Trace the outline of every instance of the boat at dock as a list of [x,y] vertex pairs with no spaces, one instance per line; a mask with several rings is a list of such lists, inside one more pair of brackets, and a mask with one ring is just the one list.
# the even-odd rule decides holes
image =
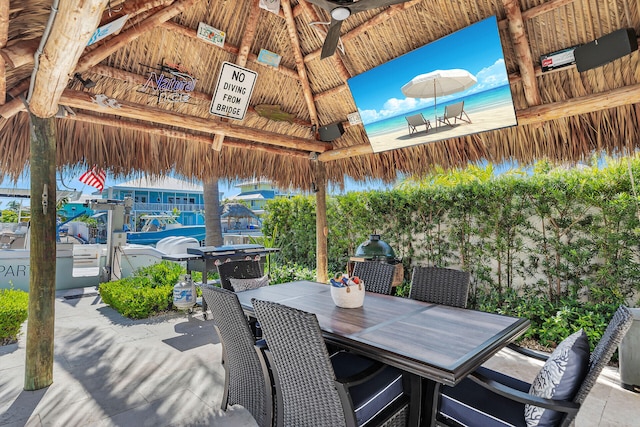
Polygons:
[[169,214],[151,214],[142,217],[143,223],[140,231],[136,232],[127,232],[127,242],[131,244],[150,245],[155,245],[161,240],[165,238],[178,236],[195,238],[198,242],[204,242],[206,237],[206,225],[184,225],[179,222],[176,216]]
[[[188,248],[201,246],[196,238],[181,236],[172,236],[156,242],[157,247],[126,242],[126,233],[122,230],[125,223],[125,207],[122,201],[94,201],[94,205],[109,211],[110,220],[106,232],[107,242],[85,244],[73,234],[62,236],[56,246],[56,290],[96,286],[100,283],[129,277],[140,268],[156,264],[162,261],[167,254],[182,253],[186,252]],[[22,228],[19,224],[15,229],[10,228],[4,229],[0,234],[0,288],[12,288],[28,291],[30,282],[30,231],[26,222]]]

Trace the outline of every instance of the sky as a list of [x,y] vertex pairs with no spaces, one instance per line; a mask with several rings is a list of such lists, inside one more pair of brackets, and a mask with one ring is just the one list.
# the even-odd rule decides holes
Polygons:
[[491,17],[460,30],[363,73],[347,81],[359,111],[363,123],[367,124],[418,109],[423,105],[433,106],[433,98],[418,99],[405,97],[400,88],[418,75],[436,70],[457,69],[465,69],[475,76],[478,83],[466,91],[453,95],[441,97],[438,101],[467,94],[482,92],[508,83],[508,75],[504,64],[503,53],[495,17]]

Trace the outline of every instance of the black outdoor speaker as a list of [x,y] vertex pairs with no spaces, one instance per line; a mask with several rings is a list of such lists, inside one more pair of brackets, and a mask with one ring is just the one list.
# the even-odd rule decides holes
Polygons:
[[329,142],[334,140],[340,137],[345,131],[341,121],[336,123],[330,124],[319,128],[319,139],[322,141]]
[[591,42],[575,48],[574,53],[577,70],[581,72],[598,67],[629,54],[638,48],[637,40],[634,28],[627,28],[615,31]]

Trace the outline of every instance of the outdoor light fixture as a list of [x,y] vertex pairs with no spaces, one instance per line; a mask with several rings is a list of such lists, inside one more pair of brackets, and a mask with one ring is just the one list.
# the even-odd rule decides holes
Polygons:
[[89,78],[85,80],[82,77],[79,73],[77,73],[73,76],[81,82],[84,88],[88,89],[92,88],[96,86],[96,83],[90,79]]
[[351,13],[349,9],[345,7],[338,7],[333,9],[332,9],[330,13],[332,18],[338,21],[342,21],[346,19],[350,16]]

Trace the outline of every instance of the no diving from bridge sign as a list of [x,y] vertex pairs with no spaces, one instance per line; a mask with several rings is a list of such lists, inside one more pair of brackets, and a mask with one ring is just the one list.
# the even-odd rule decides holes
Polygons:
[[246,113],[257,76],[256,72],[225,61],[222,66],[215,91],[210,108],[210,113],[219,116],[239,120],[243,120]]

